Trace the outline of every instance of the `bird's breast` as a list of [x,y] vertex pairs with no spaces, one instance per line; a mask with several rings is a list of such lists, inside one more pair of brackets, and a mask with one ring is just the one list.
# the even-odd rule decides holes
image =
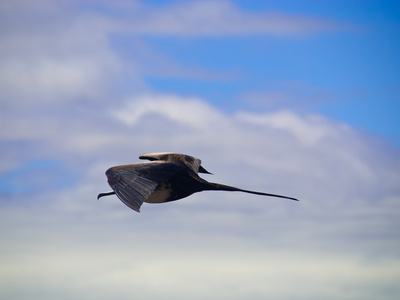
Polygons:
[[171,189],[162,189],[160,190],[155,190],[145,201],[145,202],[150,203],[162,203],[167,201],[167,199],[169,199],[171,195]]

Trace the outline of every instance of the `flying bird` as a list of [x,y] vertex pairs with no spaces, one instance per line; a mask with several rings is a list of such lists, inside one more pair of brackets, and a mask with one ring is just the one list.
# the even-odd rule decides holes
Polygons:
[[140,208],[143,202],[152,203],[162,203],[176,200],[184,198],[194,193],[208,190],[231,191],[237,191],[260,195],[284,198],[297,201],[299,199],[285,196],[247,190],[221,184],[209,182],[199,177],[198,173],[203,173],[212,174],[202,167],[200,159],[187,155],[175,153],[147,153],[139,156],[140,159],[146,159],[150,162],[145,162],[111,167],[105,173],[108,179],[108,182],[113,191],[99,194],[97,200],[101,197],[115,194],[122,202],[135,211],[140,212]]

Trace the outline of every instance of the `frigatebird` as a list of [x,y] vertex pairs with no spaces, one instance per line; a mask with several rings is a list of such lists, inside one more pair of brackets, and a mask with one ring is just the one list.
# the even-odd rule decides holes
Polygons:
[[198,176],[198,173],[203,173],[212,174],[201,166],[201,160],[188,155],[175,153],[147,153],[139,156],[140,159],[147,159],[149,162],[138,163],[111,167],[105,173],[108,179],[108,183],[114,191],[98,194],[97,200],[101,197],[116,194],[119,199],[129,207],[135,211],[140,212],[140,208],[143,202],[152,203],[162,203],[176,200],[184,198],[194,193],[208,190],[231,191],[237,191],[260,195],[284,198],[297,201],[299,199],[285,196],[242,189],[226,185],[209,182]]

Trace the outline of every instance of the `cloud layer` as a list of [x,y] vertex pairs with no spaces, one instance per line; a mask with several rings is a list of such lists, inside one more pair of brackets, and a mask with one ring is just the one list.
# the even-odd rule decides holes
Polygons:
[[[2,202],[2,228],[13,228],[3,232],[4,243],[2,268],[3,296],[23,299],[28,293],[52,297],[61,292],[66,299],[82,294],[87,298],[107,299],[112,293],[124,298],[136,292],[146,299],[155,299],[167,294],[176,299],[212,297],[240,299],[250,296],[258,298],[274,295],[282,299],[300,298],[311,299],[329,295],[331,299],[339,299],[347,295],[357,299],[380,296],[391,299],[398,274],[398,245],[399,194],[398,155],[351,129],[318,116],[302,116],[283,111],[266,115],[243,112],[227,116],[200,99],[190,99],[169,95],[148,95],[128,100],[120,110],[111,111],[103,121],[82,120],[80,130],[62,125],[50,135],[42,138],[41,150],[51,153],[76,174],[76,180],[66,187],[43,186],[33,194],[18,191],[11,197],[4,195]],[[209,180],[257,190],[299,197],[300,203],[237,193],[205,192],[177,202],[158,205],[144,204],[141,214],[136,214],[113,196],[95,201],[97,193],[109,190],[104,174],[105,169],[112,165],[139,161],[135,158],[142,152],[167,150],[188,153],[201,158],[205,167],[215,174],[207,176]],[[49,180],[55,175],[37,168],[37,175]],[[69,116],[60,116],[63,125],[69,123]]]

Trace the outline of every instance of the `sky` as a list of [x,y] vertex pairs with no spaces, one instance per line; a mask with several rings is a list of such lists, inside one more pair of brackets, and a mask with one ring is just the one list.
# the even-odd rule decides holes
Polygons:
[[[7,299],[305,299],[398,299],[400,271],[400,117],[400,67],[397,53],[400,40],[400,6],[397,1],[224,1],[167,1],[17,0],[0,2],[0,150],[0,299]],[[166,151],[184,153],[200,158],[204,167],[214,175],[202,174],[206,180],[254,190],[297,197],[299,202],[233,192],[202,192],[179,201],[163,204],[143,204],[140,214],[131,210],[114,196],[95,199],[99,193],[110,191],[104,172],[112,166],[138,162],[141,153]]]

